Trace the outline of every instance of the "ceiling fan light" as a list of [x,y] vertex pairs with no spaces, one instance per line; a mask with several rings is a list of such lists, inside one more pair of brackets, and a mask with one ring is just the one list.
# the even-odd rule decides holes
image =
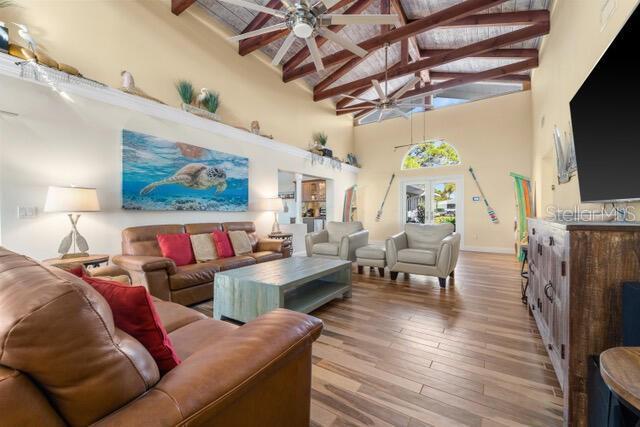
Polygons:
[[300,23],[296,23],[293,27],[292,30],[297,37],[302,38],[307,38],[311,36],[313,32],[313,27],[308,24],[303,22],[298,22]]

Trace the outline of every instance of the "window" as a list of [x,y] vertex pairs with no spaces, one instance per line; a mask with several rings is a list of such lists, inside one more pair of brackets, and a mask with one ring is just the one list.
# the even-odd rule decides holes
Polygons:
[[428,168],[437,167],[460,164],[460,160],[457,152],[453,146],[441,140],[426,142],[413,146],[404,157],[402,165],[403,170],[411,169]]

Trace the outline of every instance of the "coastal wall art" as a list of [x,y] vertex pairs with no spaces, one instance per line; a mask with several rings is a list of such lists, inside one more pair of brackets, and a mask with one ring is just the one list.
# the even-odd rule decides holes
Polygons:
[[176,142],[128,130],[122,130],[123,177],[122,182],[122,209],[136,210],[171,211],[177,210],[194,211],[248,211],[248,158],[224,153],[180,142]]

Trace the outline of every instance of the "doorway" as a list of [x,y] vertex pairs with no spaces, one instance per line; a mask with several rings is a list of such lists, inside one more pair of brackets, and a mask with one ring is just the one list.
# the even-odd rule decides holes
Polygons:
[[401,224],[414,223],[422,224],[437,223],[452,223],[456,231],[462,234],[463,226],[463,196],[464,192],[462,176],[446,176],[444,177],[426,177],[400,181],[400,188]]

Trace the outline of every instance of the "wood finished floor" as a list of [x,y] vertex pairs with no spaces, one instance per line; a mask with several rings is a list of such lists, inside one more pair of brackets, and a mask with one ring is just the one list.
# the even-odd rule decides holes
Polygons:
[[314,345],[311,417],[311,426],[404,426],[411,427],[434,426],[562,426],[562,394],[533,319],[520,301],[519,265],[512,256],[466,252],[461,254],[454,283],[441,290],[436,279],[412,274],[407,280],[401,273],[396,282],[378,276],[377,272],[366,269],[363,275],[353,274],[353,298],[344,300],[336,300],[311,313],[324,321],[324,332]]

